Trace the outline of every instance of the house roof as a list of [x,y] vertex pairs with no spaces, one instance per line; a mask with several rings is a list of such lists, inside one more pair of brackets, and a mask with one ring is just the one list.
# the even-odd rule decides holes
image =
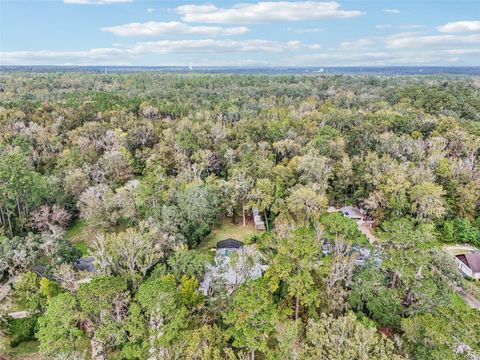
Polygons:
[[243,243],[240,241],[230,238],[217,242],[216,247],[217,249],[228,248],[226,249],[231,248],[238,249],[242,247],[243,247]]
[[[241,283],[248,279],[256,279],[262,276],[263,272],[267,269],[267,265],[262,265],[261,262],[262,255],[253,245],[245,245],[243,251],[239,252],[239,256],[237,261],[231,262],[228,256],[225,256],[217,254],[214,263],[207,265],[206,273],[203,280],[200,285],[200,289],[207,295],[211,289],[218,285],[223,284],[230,286],[233,286]],[[226,239],[230,241],[234,239]]]
[[350,218],[355,218],[360,219],[364,217],[360,210],[354,207],[350,206],[345,206],[341,208],[341,212],[346,216]]
[[91,272],[95,272],[94,259],[92,258],[80,258],[82,259],[78,259],[73,265],[74,269],[78,271],[84,271]]
[[466,265],[475,273],[480,273],[480,252],[472,252],[468,253],[462,254],[455,256]]

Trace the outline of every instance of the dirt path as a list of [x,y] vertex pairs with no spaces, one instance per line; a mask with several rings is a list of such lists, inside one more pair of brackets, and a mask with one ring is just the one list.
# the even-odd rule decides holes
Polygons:
[[372,230],[368,225],[364,224],[358,224],[358,227],[361,232],[365,235],[371,244],[372,244],[378,241],[378,239],[373,234],[371,230]]
[[[476,297],[463,288],[457,285],[452,284],[452,288],[465,300],[465,302],[473,308],[480,310],[480,300]],[[448,245],[443,247],[443,250],[453,257],[459,254],[466,253],[464,252],[478,251],[478,249],[472,246],[468,245]]]
[[480,301],[475,297],[467,292],[466,291],[466,290],[459,286],[454,286],[454,290],[465,300],[465,302],[473,308],[480,310]]

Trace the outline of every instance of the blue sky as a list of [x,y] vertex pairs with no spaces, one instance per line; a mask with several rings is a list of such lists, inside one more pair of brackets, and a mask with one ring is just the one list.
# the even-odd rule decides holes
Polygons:
[[161,65],[202,66],[320,66],[448,65],[463,66],[480,65],[480,1],[415,0],[387,1],[374,0],[368,1],[209,1],[113,0],[0,0],[0,65]]

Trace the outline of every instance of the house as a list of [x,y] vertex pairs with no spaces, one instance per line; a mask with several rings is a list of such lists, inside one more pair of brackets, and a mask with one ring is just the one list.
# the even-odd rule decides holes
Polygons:
[[253,246],[246,246],[240,241],[233,239],[225,239],[217,243],[216,248],[215,262],[207,267],[206,275],[200,285],[200,290],[206,295],[212,294],[215,289],[224,286],[230,294],[237,286],[248,279],[256,279],[261,277],[267,266],[261,264],[262,257],[260,252]]
[[[356,266],[362,266],[366,265],[368,260],[372,254],[372,251],[368,247],[357,245],[352,245],[349,254],[356,254],[355,261]],[[334,249],[335,245],[331,241],[324,239],[322,243],[321,248],[322,253],[326,256],[334,253]],[[373,259],[374,259],[377,264],[381,264],[381,258],[376,254]]]
[[357,255],[356,259],[355,260],[356,265],[362,266],[366,264],[367,261],[371,254],[371,250],[367,248],[362,246],[352,246],[352,253],[356,253]]
[[458,267],[463,274],[468,277],[472,279],[480,280],[480,250],[475,252],[471,252],[460,254],[455,256],[455,261]]
[[345,217],[355,220],[358,224],[363,224],[365,221],[365,216],[364,216],[362,211],[357,208],[350,206],[345,206],[340,209],[340,210]]

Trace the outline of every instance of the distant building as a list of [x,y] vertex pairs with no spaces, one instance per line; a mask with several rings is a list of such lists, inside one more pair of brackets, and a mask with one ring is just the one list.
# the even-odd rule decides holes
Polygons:
[[260,252],[252,246],[246,246],[240,241],[233,239],[225,239],[217,243],[214,264],[208,266],[204,279],[200,285],[200,289],[205,295],[209,295],[214,291],[216,287],[225,286],[228,292],[232,292],[238,285],[248,279],[256,279],[261,277],[267,266],[260,264],[261,256]]
[[472,279],[480,280],[480,252],[471,252],[457,255],[456,254],[455,261],[458,267],[464,275]]
[[350,206],[345,206],[340,209],[340,210],[345,217],[355,220],[357,223],[362,224],[365,222],[365,217],[362,211],[357,208]]

